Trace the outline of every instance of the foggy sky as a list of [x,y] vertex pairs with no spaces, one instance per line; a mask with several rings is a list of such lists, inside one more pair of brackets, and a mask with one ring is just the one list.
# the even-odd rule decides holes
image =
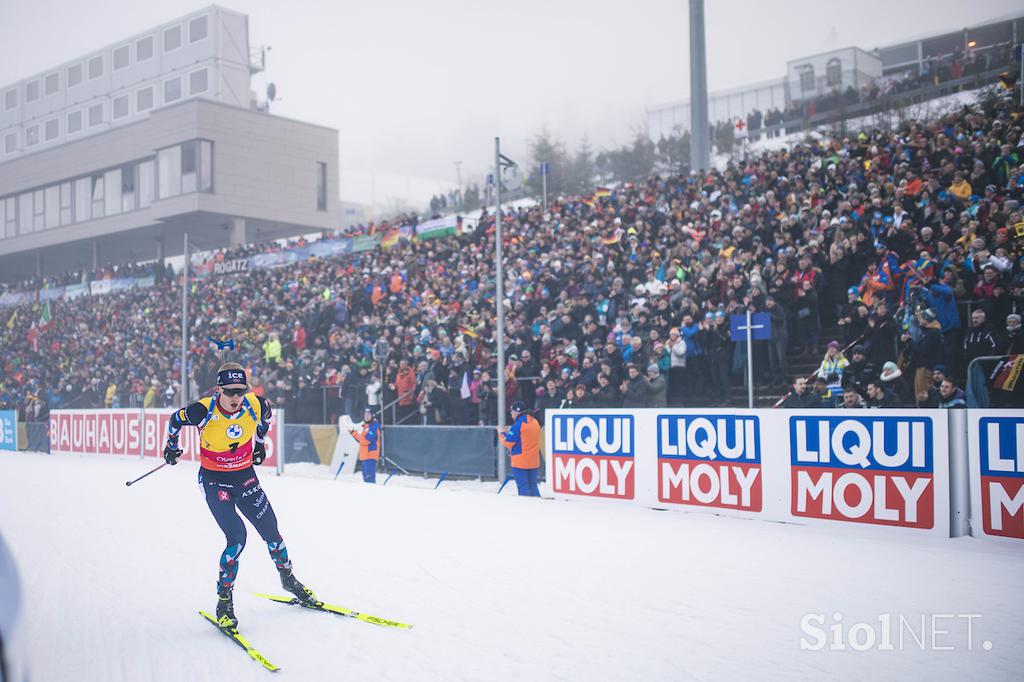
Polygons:
[[[626,142],[643,123],[645,107],[689,96],[687,0],[514,0],[510,2],[393,0],[328,1],[228,0],[221,5],[249,15],[251,46],[270,45],[267,73],[254,77],[253,88],[262,91],[268,81],[276,82],[279,100],[272,112],[333,127],[340,131],[341,198],[369,203],[372,195],[380,208],[401,197],[419,204],[432,193],[455,184],[455,161],[462,161],[462,180],[481,179],[493,157],[493,137],[500,134],[507,156],[525,163],[528,139],[544,126],[574,149],[585,134],[595,148]],[[1020,9],[1020,0],[956,1],[863,0],[859,2],[707,0],[706,9],[709,86],[713,90],[784,76],[786,60],[852,44],[867,49],[1002,17]],[[0,0],[0,87],[208,5],[203,2]]]

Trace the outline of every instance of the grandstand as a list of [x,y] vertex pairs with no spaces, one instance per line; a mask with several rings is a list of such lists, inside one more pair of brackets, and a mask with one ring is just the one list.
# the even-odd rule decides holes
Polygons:
[[[531,407],[742,404],[745,348],[730,337],[728,317],[748,310],[771,313],[775,339],[753,344],[758,401],[770,404],[790,390],[792,376],[818,375],[796,404],[831,407],[852,391],[852,400],[887,406],[942,403],[941,377],[950,377],[959,401],[972,358],[1020,352],[1022,336],[1013,316],[1024,300],[1020,109],[1004,98],[890,132],[871,131],[764,152],[716,171],[644,178],[585,196],[557,196],[547,216],[535,205],[507,213],[508,398],[525,400]],[[411,214],[308,242],[250,244],[216,252],[208,261],[196,261],[190,348],[192,393],[202,392],[215,360],[206,336],[236,336],[239,358],[250,367],[264,393],[301,423],[328,423],[367,404],[394,404],[384,418],[402,423],[474,424],[495,422],[493,261],[493,216],[485,208],[472,231],[446,230],[419,235],[423,220]],[[6,291],[2,401],[38,419],[53,407],[174,404],[181,380],[175,347],[180,301],[180,275],[165,267],[126,272],[109,269],[89,273],[92,283]],[[372,348],[379,338],[391,347],[381,388]],[[415,372],[415,389],[401,395],[395,392],[400,364]],[[267,350],[272,336],[281,341],[280,353]]]

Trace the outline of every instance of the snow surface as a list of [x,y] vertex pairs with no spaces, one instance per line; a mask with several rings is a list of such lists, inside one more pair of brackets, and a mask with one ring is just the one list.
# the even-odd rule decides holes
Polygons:
[[[268,471],[260,477],[278,515],[298,576],[328,601],[415,625],[411,631],[396,631],[259,600],[252,592],[279,592],[276,573],[257,534],[251,529],[236,588],[236,610],[244,634],[291,680],[363,680],[1020,679],[1024,661],[1020,576],[1024,574],[1024,553],[1019,546],[970,539],[874,538],[837,529],[779,524],[575,501],[518,498],[508,489],[498,497],[493,483],[446,482],[435,492],[432,480],[395,478],[388,486],[367,486],[351,475],[332,481],[325,467],[306,466],[279,478]],[[0,453],[0,527],[18,562],[29,609],[23,624],[33,681],[70,680],[266,680],[270,675],[195,613],[213,609],[216,562],[224,542],[195,483],[196,466],[182,462],[126,489],[124,482],[152,466],[150,459]],[[922,651],[908,636],[905,651],[800,651],[802,615],[837,612],[850,624],[888,614],[916,623],[923,614],[973,614],[973,650],[968,650],[963,619],[941,621],[937,644],[955,646],[954,651]]]

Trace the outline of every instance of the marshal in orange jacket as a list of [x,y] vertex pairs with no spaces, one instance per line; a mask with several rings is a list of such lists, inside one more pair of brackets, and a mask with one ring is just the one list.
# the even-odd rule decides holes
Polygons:
[[520,414],[509,427],[505,433],[498,433],[499,439],[504,447],[511,449],[511,463],[514,468],[527,469],[540,468],[540,449],[541,427],[538,421],[530,415]]

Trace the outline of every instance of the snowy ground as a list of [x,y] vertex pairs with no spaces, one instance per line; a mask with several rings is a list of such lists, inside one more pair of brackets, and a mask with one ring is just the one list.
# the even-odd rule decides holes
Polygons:
[[[421,479],[367,487],[348,475],[335,483],[312,466],[261,478],[279,517],[298,575],[327,600],[416,625],[412,631],[395,631],[258,600],[251,592],[278,591],[276,573],[258,536],[251,530],[236,589],[236,609],[244,633],[292,680],[362,680],[1021,679],[1024,661],[1020,576],[1024,574],[1024,550],[975,540],[880,540],[824,529],[631,508],[494,495],[493,484],[461,482],[433,490]],[[223,541],[195,485],[194,465],[170,467],[128,489],[123,482],[147,469],[149,460],[0,454],[0,529],[18,560],[29,607],[24,626],[34,680],[262,680],[269,674],[196,615],[197,608],[213,609],[216,561]],[[892,616],[895,649],[900,615],[920,633],[920,617],[926,615],[926,650],[932,647],[932,614],[972,614],[972,649],[967,650],[966,618],[936,620],[936,643],[953,651],[924,651],[905,633],[903,651],[801,651],[801,620],[806,613],[842,614],[844,625]]]

